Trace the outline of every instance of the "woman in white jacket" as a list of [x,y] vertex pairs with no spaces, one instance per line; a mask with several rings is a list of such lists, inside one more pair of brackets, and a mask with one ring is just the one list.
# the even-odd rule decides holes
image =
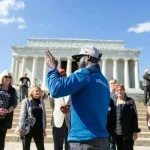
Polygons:
[[[51,124],[53,128],[52,129],[54,144],[54,150],[63,150],[63,143],[65,140],[65,150],[68,150],[68,141],[67,143],[68,132],[70,117],[70,106],[69,108],[70,100],[70,96],[64,96],[66,97],[61,97],[56,99],[50,98],[50,104],[53,110],[53,114]],[[66,77],[66,73],[64,69],[58,69],[59,73],[60,73],[60,77]]]

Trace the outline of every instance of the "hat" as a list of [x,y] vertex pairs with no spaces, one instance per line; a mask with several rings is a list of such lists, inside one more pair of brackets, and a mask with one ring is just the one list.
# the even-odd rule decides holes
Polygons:
[[96,48],[92,46],[83,46],[85,47],[81,48],[81,50],[79,54],[77,55],[73,55],[72,58],[76,61],[80,61],[78,60],[82,57],[80,56],[86,56],[87,55],[91,56],[100,60],[100,59],[102,55],[102,53]]
[[65,69],[61,68],[59,69],[58,70],[59,74],[62,75],[66,75],[66,73]]

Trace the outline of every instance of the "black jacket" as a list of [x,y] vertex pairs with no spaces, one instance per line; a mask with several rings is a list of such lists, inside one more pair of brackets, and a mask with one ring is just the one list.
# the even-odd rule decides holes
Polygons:
[[[0,127],[5,127],[3,128],[10,129],[12,127],[13,117],[13,113],[15,112],[10,112],[12,113],[7,114],[4,120],[0,120]],[[12,106],[15,108],[16,107],[18,103],[17,100],[17,94],[15,89],[11,86],[10,85],[8,92],[10,94],[10,98],[9,107],[8,108]],[[1,91],[1,87],[0,89]]]
[[108,116],[107,125],[107,129],[110,135],[113,135],[114,133],[116,124],[115,119],[116,115],[115,117],[115,104],[113,99],[110,99],[110,102],[108,110]]
[[[132,139],[132,136],[134,132],[136,133],[140,132],[140,129],[138,127],[138,120],[136,107],[135,103],[133,99],[129,97],[126,97],[125,99],[125,103],[122,108],[121,112],[121,116],[120,121],[121,119],[122,132],[123,138]],[[112,111],[110,115],[109,114],[108,123],[109,130],[108,130],[111,135],[115,134],[116,126],[116,101],[112,101],[114,102],[114,108],[113,106]]]

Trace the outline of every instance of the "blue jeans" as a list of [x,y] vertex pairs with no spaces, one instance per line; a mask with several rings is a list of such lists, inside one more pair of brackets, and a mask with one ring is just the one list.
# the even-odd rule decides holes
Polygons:
[[93,139],[84,141],[76,142],[70,142],[69,145],[70,150],[109,150],[109,145],[108,138],[97,138]]
[[110,150],[116,150],[116,146],[115,141],[111,135],[109,138]]

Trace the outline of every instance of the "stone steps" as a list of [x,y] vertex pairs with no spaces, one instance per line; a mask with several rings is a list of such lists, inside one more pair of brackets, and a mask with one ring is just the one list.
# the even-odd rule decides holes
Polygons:
[[[146,119],[147,107],[144,106],[143,103],[136,103],[137,107],[139,124],[139,128],[141,128],[141,133],[139,134],[138,135],[139,138],[138,139],[135,143],[136,146],[150,146],[150,132],[147,126]],[[15,134],[15,129],[18,123],[18,119],[20,114],[21,102],[17,107],[14,112],[14,117],[13,122],[12,129],[8,130],[6,137],[6,141],[9,142],[11,141],[16,142],[21,141],[19,136]],[[52,110],[49,104],[49,101],[46,100],[45,103],[47,119],[47,130],[46,128],[47,137],[45,137],[45,143],[51,143],[53,142],[52,133],[52,128],[50,123],[52,115]]]
[[139,126],[147,126],[147,122],[145,121],[138,121]]
[[150,146],[150,138],[138,138],[138,139],[135,143],[134,145],[137,146]]
[[[137,138],[139,139],[135,142],[135,146],[150,146],[150,138]],[[13,142],[11,141],[16,142],[21,142],[21,140],[19,136],[15,134],[7,134],[6,141],[7,142]],[[44,138],[44,142],[47,143],[53,143],[53,139],[52,135],[48,135]],[[33,140],[32,141],[33,143]]]
[[[11,141],[16,142],[21,142],[21,140],[19,136],[15,134],[7,134],[6,139],[5,141],[8,142],[13,142]],[[52,135],[48,135],[44,138],[44,142],[47,143],[53,143],[53,139]],[[33,143],[33,140],[32,141]]]
[[[7,133],[10,134],[15,134],[15,128],[12,128],[8,130]],[[52,133],[52,128],[47,128],[46,131],[47,135],[51,135]]]
[[[150,132],[142,132],[138,134],[138,137],[141,138],[150,138]],[[15,128],[11,128],[13,129],[10,129],[6,132],[9,134],[15,134]],[[47,135],[51,135],[52,133],[52,128],[47,128],[46,131]]]
[[[12,127],[12,128],[16,128],[16,127],[18,124],[18,122],[13,122]],[[47,129],[51,129],[52,127],[50,123],[48,121],[47,125]]]

